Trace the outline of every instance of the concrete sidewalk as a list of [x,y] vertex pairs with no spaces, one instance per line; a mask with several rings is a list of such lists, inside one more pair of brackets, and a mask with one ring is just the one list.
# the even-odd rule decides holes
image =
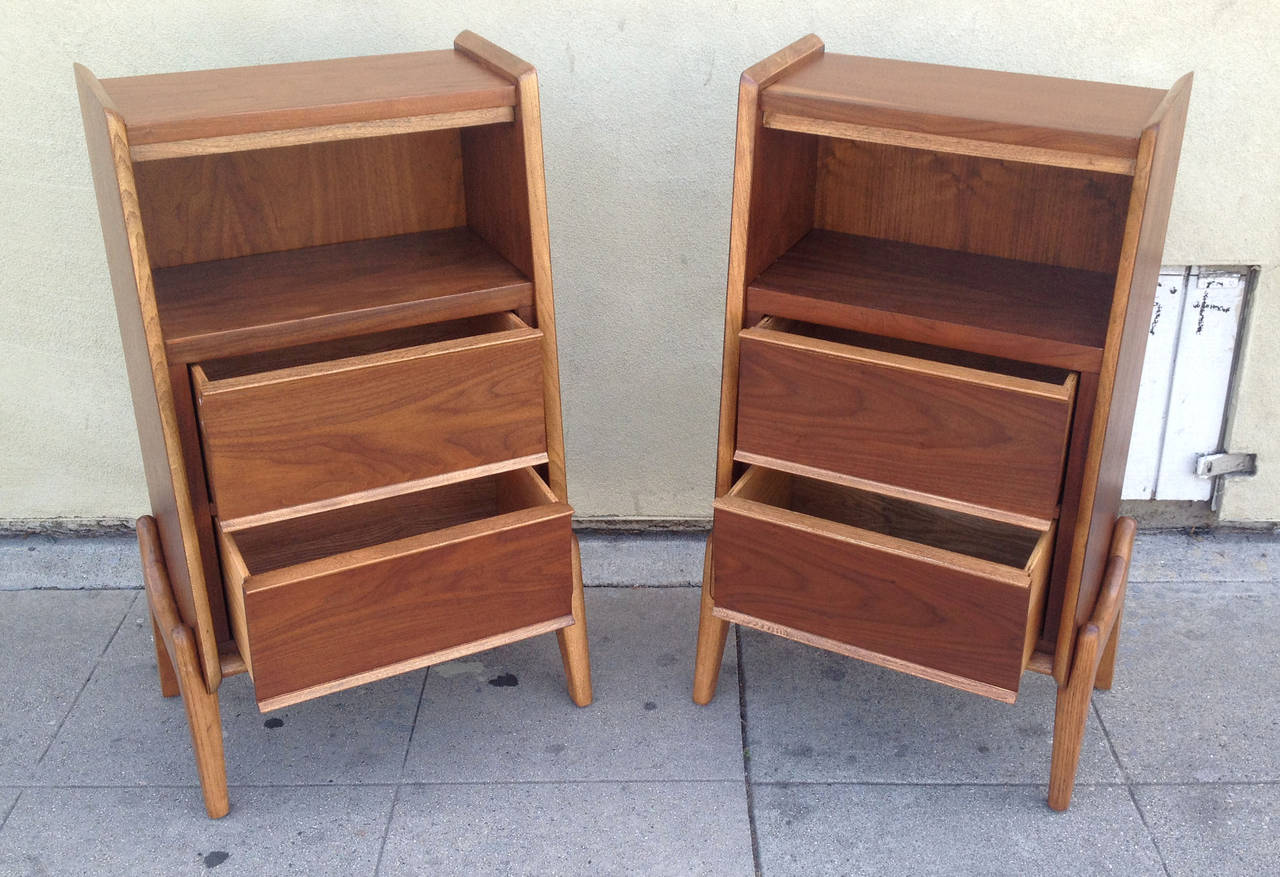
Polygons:
[[0,874],[594,874],[1093,873],[1276,874],[1280,861],[1280,541],[1278,537],[1142,533],[1135,554],[1115,690],[1095,695],[1074,803],[1064,815],[1045,807],[1053,709],[1051,680],[1028,673],[1017,706],[1008,706],[750,631],[730,637],[717,699],[699,708],[689,698],[702,538],[682,534],[584,536],[583,551],[596,703],[578,710],[567,700],[555,638],[546,636],[262,716],[246,676],[226,680],[221,698],[233,811],[220,822],[204,817],[181,703],[160,698],[133,539],[0,538]]

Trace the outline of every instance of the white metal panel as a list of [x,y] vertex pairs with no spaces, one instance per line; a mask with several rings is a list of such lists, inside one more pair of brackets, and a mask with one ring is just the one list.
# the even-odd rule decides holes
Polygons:
[[1186,287],[1186,271],[1160,274],[1155,298],[1135,414],[1133,430],[1122,492],[1123,499],[1151,500],[1155,497],[1165,432],[1165,424]]
[[1198,455],[1218,450],[1230,383],[1245,287],[1245,276],[1237,272],[1217,272],[1201,269],[1190,280],[1185,298],[1178,340],[1155,498],[1159,500],[1209,500],[1212,481],[1195,476],[1195,460]]

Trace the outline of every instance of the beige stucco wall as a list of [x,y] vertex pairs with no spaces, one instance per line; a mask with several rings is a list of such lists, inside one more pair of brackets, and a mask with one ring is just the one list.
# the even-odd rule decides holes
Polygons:
[[1262,454],[1261,476],[1229,491],[1226,510],[1239,518],[1280,519],[1280,447],[1274,383],[1280,352],[1273,326],[1280,315],[1280,155],[1280,54],[1274,52],[1280,9],[1274,0],[955,2],[896,0],[707,3],[517,3],[169,2],[15,2],[8,2],[0,42],[0,117],[5,120],[0,186],[0,519],[132,516],[146,509],[145,492],[70,68],[73,59],[106,76],[446,47],[456,32],[468,26],[535,63],[540,72],[572,500],[584,515],[701,516],[710,511],[737,80],[740,70],[809,30],[835,51],[1166,87],[1189,68],[1197,77],[1165,260],[1166,264],[1264,264],[1233,442]]

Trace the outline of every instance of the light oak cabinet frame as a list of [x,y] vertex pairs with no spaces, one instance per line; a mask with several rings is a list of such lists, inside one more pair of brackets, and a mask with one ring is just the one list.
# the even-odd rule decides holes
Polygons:
[[[534,67],[467,30],[450,50],[101,80],[77,64],[76,79],[151,503],[138,532],[162,693],[184,699],[207,812],[216,819],[229,811],[217,693],[223,677],[249,672],[262,710],[555,630],[573,703],[585,707],[592,699],[580,563],[567,495],[537,76]],[[472,582],[479,562],[490,579]]]
[[[1052,675],[1059,685],[1049,804],[1063,810],[1070,800],[1091,690],[1110,687],[1134,524],[1116,513],[1191,85],[1190,73],[1166,91],[828,54],[820,38],[811,34],[746,70],[739,89],[716,481],[716,517],[707,549],[693,695],[698,704],[713,698],[729,622],[736,622],[1009,701],[1015,698],[1017,666]],[[1030,562],[1031,599],[999,598],[1007,607],[1026,607],[1026,654],[1019,659],[1016,621],[940,654],[919,615],[909,617],[892,595],[930,607],[942,632],[974,607],[946,608],[971,565],[974,531],[1008,525],[1045,536]],[[1003,413],[951,381],[954,357],[1036,404]],[[873,532],[895,516],[943,521],[943,550]],[[1020,460],[1021,473],[993,486],[992,461],[983,451]],[[846,598],[846,584],[862,602],[844,621],[822,615],[821,607]],[[904,448],[900,467],[885,458],[893,443],[924,438],[941,453]],[[882,362],[926,376],[900,380],[880,368],[872,385],[861,371]],[[1008,368],[1047,370],[1039,385],[997,374]],[[930,472],[935,459],[961,460],[967,452],[973,463]],[[933,576],[917,574],[919,564],[933,564]]]

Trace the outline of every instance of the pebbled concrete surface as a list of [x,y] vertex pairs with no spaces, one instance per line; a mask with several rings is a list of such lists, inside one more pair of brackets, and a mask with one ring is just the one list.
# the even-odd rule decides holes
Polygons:
[[[233,812],[218,823],[204,817],[180,701],[159,698],[145,604],[138,591],[102,587],[129,578],[135,550],[130,538],[0,541],[0,873],[285,874],[455,873],[636,874],[1033,873],[1068,863],[1078,873],[1258,874],[1274,870],[1280,814],[1276,677],[1280,676],[1280,580],[1273,564],[1280,538],[1141,534],[1114,691],[1096,693],[1073,809],[1057,815],[1045,807],[1053,690],[1045,677],[1026,675],[1018,705],[1007,706],[750,631],[730,638],[717,697],[707,708],[689,702],[698,591],[680,583],[700,577],[702,541],[696,534],[614,535],[593,545],[587,602],[597,702],[583,710],[568,702],[554,638],[547,636],[265,715],[258,713],[247,677],[229,678],[220,692]],[[635,587],[647,575],[658,587]]]

